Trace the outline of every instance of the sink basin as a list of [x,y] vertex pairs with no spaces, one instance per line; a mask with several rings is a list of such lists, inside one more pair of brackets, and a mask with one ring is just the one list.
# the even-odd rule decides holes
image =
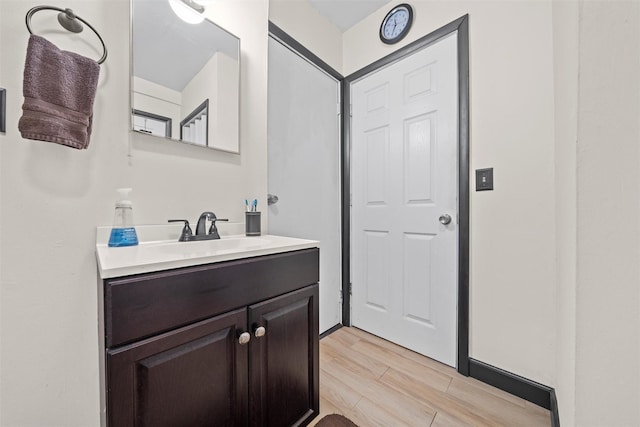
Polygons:
[[255,237],[248,237],[242,235],[224,237],[219,240],[213,240],[186,242],[166,241],[143,243],[137,246],[112,248],[105,244],[96,245],[97,256],[100,275],[103,278],[117,277],[176,268],[225,261],[309,248],[318,247],[317,241],[270,235]]
[[273,243],[275,239],[270,239],[266,237],[231,237],[226,239],[183,242],[160,242],[147,244],[143,250],[149,254],[187,257],[213,254],[228,253],[240,250],[248,250],[261,248]]

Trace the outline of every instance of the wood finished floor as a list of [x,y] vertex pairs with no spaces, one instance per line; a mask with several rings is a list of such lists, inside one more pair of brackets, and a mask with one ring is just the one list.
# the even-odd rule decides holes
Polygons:
[[320,413],[311,426],[327,414],[336,413],[346,416],[361,427],[376,426],[393,427],[408,426],[412,427],[477,426],[551,426],[549,411],[474,379],[462,376],[452,368],[355,328],[344,327],[320,340]]

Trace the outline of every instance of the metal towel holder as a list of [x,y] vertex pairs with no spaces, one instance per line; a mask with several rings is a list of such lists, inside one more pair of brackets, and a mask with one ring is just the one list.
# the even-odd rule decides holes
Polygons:
[[74,33],[79,33],[83,31],[83,27],[81,22],[88,26],[96,35],[101,42],[104,52],[101,58],[97,61],[100,65],[107,59],[107,48],[102,38],[95,28],[79,16],[74,13],[72,9],[64,9],[52,6],[43,6],[32,7],[26,14],[26,25],[30,34],[33,34],[31,27],[31,17],[37,12],[43,10],[51,10],[60,12],[58,15],[58,22],[67,30]]

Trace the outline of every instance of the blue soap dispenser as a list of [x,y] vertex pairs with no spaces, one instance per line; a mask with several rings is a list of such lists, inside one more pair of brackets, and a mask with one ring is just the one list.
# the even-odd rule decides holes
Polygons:
[[108,245],[110,247],[118,247],[139,245],[136,231],[133,225],[133,219],[132,202],[128,199],[128,195],[132,189],[130,188],[121,188],[117,190],[121,198],[116,203],[114,220]]

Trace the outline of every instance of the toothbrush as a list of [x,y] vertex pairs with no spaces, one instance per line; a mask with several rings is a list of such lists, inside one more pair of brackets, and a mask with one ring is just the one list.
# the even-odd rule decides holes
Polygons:
[[252,211],[255,212],[257,211],[257,199],[254,199],[252,203]]
[[249,212],[249,210],[248,199],[245,199],[245,201],[246,211]]

